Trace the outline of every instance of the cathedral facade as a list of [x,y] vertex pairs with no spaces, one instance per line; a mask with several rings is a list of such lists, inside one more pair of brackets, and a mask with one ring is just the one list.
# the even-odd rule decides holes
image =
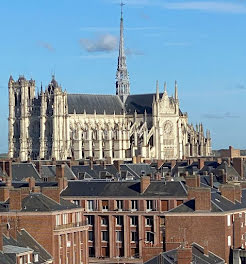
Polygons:
[[110,158],[115,159],[129,159],[138,155],[147,159],[179,159],[187,157],[211,156],[211,139],[209,131],[204,132],[202,124],[195,127],[188,123],[188,116],[180,110],[177,83],[175,82],[173,97],[169,97],[165,84],[161,93],[157,81],[156,90],[154,94],[130,94],[130,85],[124,48],[123,23],[123,17],[121,12],[119,53],[116,77],[116,95],[74,94],[69,94],[60,87],[54,76],[46,89],[36,93],[34,80],[27,80],[22,76],[15,82],[11,75],[8,86],[9,90],[9,158],[20,158],[21,162],[30,159],[49,159],[54,158],[58,160],[70,158],[79,159],[91,157],[98,159]]

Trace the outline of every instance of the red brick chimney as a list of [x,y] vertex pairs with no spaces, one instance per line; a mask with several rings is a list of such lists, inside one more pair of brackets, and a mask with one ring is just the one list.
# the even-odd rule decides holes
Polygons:
[[200,187],[200,176],[198,175],[187,175],[189,176],[185,176],[186,184],[188,187]]
[[204,159],[200,158],[198,160],[198,169],[201,170],[204,166],[204,161],[205,163]]
[[56,167],[56,176],[57,180],[59,178],[64,178],[65,172],[65,165],[63,164],[57,164]]
[[189,200],[194,198],[195,200],[195,211],[211,211],[211,190],[210,188],[206,188],[201,187],[197,188],[189,188],[188,191],[188,198]]
[[221,195],[225,198],[229,200],[234,203],[235,203],[236,196],[235,193],[236,193],[235,191],[235,187],[234,185],[224,184],[220,186]]
[[28,180],[29,188],[30,192],[34,192],[33,191],[35,188],[35,179],[32,177],[28,178]]
[[235,200],[236,200],[241,203],[242,193],[241,186],[239,185],[235,185]]
[[140,188],[140,193],[144,193],[149,186],[150,184],[150,177],[148,176],[143,176],[141,177]]
[[213,178],[214,177],[213,173],[210,173],[209,175],[210,179],[209,183],[211,187],[212,189],[213,187],[213,181],[214,183]]
[[239,157],[235,158],[233,158],[233,166],[240,176],[242,178],[244,178],[243,161],[243,159]]
[[120,165],[123,164],[123,160],[114,160],[113,163],[118,172],[120,172]]
[[192,263],[192,248],[188,247],[190,248],[179,248],[177,251],[177,263],[180,264],[188,264]]

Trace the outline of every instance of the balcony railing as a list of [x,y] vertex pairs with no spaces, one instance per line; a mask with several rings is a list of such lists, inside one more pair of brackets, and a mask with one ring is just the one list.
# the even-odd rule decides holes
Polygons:
[[55,228],[53,229],[57,230],[61,230],[66,229],[79,227],[86,226],[88,224],[87,221],[83,221],[81,222],[71,223],[60,225],[55,226]]

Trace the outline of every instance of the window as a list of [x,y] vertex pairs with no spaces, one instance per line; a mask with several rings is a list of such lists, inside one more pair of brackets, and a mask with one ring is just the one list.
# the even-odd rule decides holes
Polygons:
[[138,235],[136,231],[132,231],[131,234],[131,241],[133,242],[137,242],[138,240]]
[[146,200],[146,206],[147,210],[151,211],[152,209],[153,211],[153,200]]
[[80,212],[76,212],[76,223],[80,223],[81,221],[81,213]]
[[88,231],[88,240],[90,241],[94,241],[94,235],[93,231]]
[[94,216],[90,215],[88,216],[87,217],[87,224],[89,225],[93,225],[94,223]]
[[62,225],[61,224],[61,215],[56,215],[56,226]]
[[108,225],[108,221],[107,217],[101,217],[101,225]]
[[230,226],[231,224],[231,215],[227,215],[227,226]]
[[89,257],[95,257],[95,251],[94,247],[89,247]]
[[137,226],[138,222],[138,217],[136,216],[131,216],[130,219],[130,225],[133,226]]
[[134,211],[138,210],[138,207],[137,200],[131,200],[131,210],[135,210]]
[[118,242],[122,242],[123,240],[123,232],[121,231],[116,231],[116,241]]
[[34,263],[39,261],[39,255],[36,253],[34,253]]
[[150,232],[146,232],[146,242],[152,242],[153,244],[154,240],[154,233],[149,231]]
[[231,246],[231,236],[228,236],[228,246]]
[[68,214],[63,214],[63,224],[68,224]]
[[73,200],[73,203],[76,205],[80,205],[80,201],[78,200]]
[[122,226],[123,224],[123,216],[116,216],[116,225],[118,225]]
[[102,210],[107,211],[108,209],[108,201],[106,200],[102,200]]
[[87,210],[89,211],[93,211],[94,209],[94,201],[92,200],[88,200],[87,203]]
[[108,232],[106,231],[102,231],[101,233],[102,241],[108,241]]
[[117,200],[116,202],[117,206],[117,210],[123,210],[123,200]]
[[145,225],[148,226],[152,226],[153,224],[153,218],[151,217],[145,217]]

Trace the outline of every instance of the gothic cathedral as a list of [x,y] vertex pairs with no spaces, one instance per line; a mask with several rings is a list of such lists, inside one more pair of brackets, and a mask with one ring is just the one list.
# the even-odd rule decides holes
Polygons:
[[176,81],[174,97],[169,97],[164,84],[163,94],[159,92],[159,84],[156,82],[156,92],[152,94],[130,94],[130,85],[124,48],[123,23],[123,16],[121,11],[119,53],[116,77],[116,95],[74,94],[67,94],[58,84],[54,76],[47,88],[36,95],[34,80],[27,80],[22,76],[16,81],[10,76],[8,87],[9,91],[9,158],[20,158],[21,162],[30,159],[52,159],[63,160],[69,158],[73,158],[77,160],[92,157],[99,159],[109,158],[116,159],[130,159],[135,156],[140,156],[147,159],[179,159],[191,157],[211,156],[211,142],[210,133],[207,129],[205,136],[202,124],[195,128],[189,124],[187,114],[182,112],[179,107],[178,89]]

